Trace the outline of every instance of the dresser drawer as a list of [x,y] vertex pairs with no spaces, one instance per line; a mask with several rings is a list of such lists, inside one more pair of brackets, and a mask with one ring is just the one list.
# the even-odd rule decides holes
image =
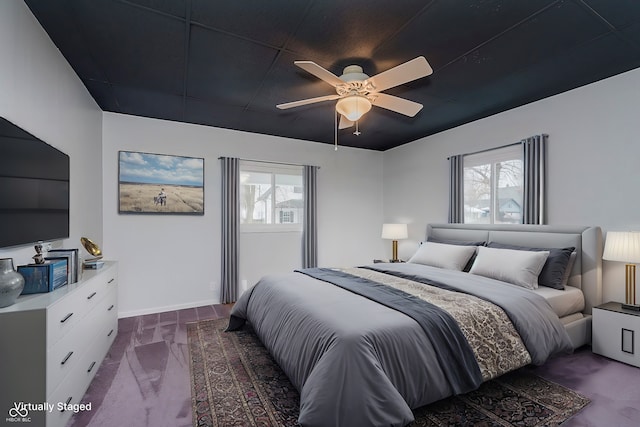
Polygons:
[[96,314],[99,324],[94,335],[97,343],[96,345],[99,347],[108,342],[109,344],[105,347],[104,352],[106,355],[106,351],[117,334],[118,323],[117,314],[117,292],[115,288],[109,292],[96,310]]
[[47,343],[47,347],[52,347],[70,330],[75,326],[86,313],[84,304],[82,304],[81,295],[76,292],[72,292],[64,299],[59,301],[48,309],[46,313]]
[[[79,403],[97,372],[117,334],[117,316],[114,308],[108,309],[114,305],[117,295],[116,289],[112,289],[96,309],[95,313],[96,325],[88,329],[92,332],[83,344],[84,352],[78,355],[77,361],[71,366],[69,372],[47,400],[50,402],[67,402],[71,398],[70,403]],[[68,414],[59,413],[51,418],[64,420],[63,426],[68,419]]]
[[87,314],[52,347],[48,350],[47,365],[47,393],[53,391],[64,378],[75,370],[78,362],[90,348],[89,344],[97,335],[101,335],[109,322],[109,318],[115,315],[115,302],[117,298],[117,291],[115,287],[109,289],[103,284],[98,291],[102,298],[94,304],[84,297],[87,293],[82,293],[83,298],[78,304],[87,304]]
[[[103,323],[101,330],[93,337],[95,339],[91,343],[88,350],[74,369],[78,371],[73,375],[78,375],[81,379],[81,384],[85,391],[99,368],[117,334],[117,329],[114,329],[114,321]],[[117,317],[115,321],[117,325]]]
[[82,377],[74,376],[68,376],[47,398],[47,402],[55,405],[53,411],[46,414],[46,427],[64,427],[67,423],[73,414],[73,410],[60,410],[59,403],[70,404],[79,404],[87,388],[82,388]]
[[78,361],[87,350],[89,341],[92,339],[98,319],[94,317],[86,317],[80,322],[52,347],[48,351],[47,359],[46,382],[46,391],[48,395],[55,389],[56,389],[63,379],[73,371]]
[[69,295],[51,306],[47,311],[47,346],[50,347],[56,344],[73,326],[77,322],[93,309],[105,296],[110,289],[117,287],[117,270],[114,268],[110,268],[103,274],[88,280],[80,286],[70,285],[71,287],[76,286],[76,289],[68,288]]
[[47,346],[50,347],[54,345],[78,322],[84,317],[99,300],[104,292],[100,290],[104,288],[104,281],[99,278],[94,279],[73,290],[68,297],[51,306],[47,312]]

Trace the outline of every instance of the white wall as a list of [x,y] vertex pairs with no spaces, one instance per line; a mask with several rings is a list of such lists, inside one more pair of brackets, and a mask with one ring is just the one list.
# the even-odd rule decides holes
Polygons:
[[[103,251],[107,257],[120,260],[119,289],[120,316],[125,316],[218,302],[220,274],[220,156],[320,166],[318,177],[319,265],[324,266],[343,266],[366,263],[382,255],[384,242],[379,238],[382,221],[382,152],[340,147],[336,153],[330,145],[180,123],[108,113],[103,116],[104,222]],[[205,214],[201,216],[144,215],[118,214],[118,150],[138,151],[205,158]],[[276,235],[267,232],[241,235],[241,264],[240,279],[251,285],[265,273],[290,271],[301,266],[300,233]]]
[[[77,76],[41,27],[23,1],[0,1],[0,111],[1,116],[70,156],[71,187],[70,204],[70,238],[55,243],[56,247],[81,247],[79,240],[82,235],[102,241],[102,186],[101,139],[102,113]],[[35,254],[32,246],[24,246],[0,250],[0,257],[13,258],[15,266],[32,262],[31,256]]]
[[[602,226],[603,230],[640,230],[640,199],[637,195],[640,182],[640,141],[640,121],[637,116],[640,109],[640,70],[634,70],[611,78],[437,134],[388,151],[384,153],[384,221],[408,221],[410,240],[400,242],[400,256],[409,257],[419,241],[424,238],[427,222],[446,222],[448,205],[448,156],[465,153],[515,142],[533,134],[545,133],[549,135],[548,150],[548,223],[556,225],[569,224]],[[604,262],[604,300],[624,301],[624,269],[622,263]]]

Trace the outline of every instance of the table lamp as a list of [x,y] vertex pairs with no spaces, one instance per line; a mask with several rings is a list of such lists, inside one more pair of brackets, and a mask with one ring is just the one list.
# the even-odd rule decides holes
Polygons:
[[640,305],[636,305],[636,263],[640,263],[640,232],[615,232],[611,231],[607,232],[603,258],[605,260],[626,262],[626,275],[625,302],[622,306],[622,308],[638,311],[640,311]]
[[399,262],[397,254],[398,239],[404,239],[408,238],[408,231],[407,224],[388,223],[383,225],[382,232],[382,238],[392,240],[392,258],[391,262]]

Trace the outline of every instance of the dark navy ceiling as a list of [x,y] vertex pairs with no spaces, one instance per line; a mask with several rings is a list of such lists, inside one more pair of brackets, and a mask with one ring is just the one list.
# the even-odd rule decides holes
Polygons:
[[311,60],[340,76],[345,65],[358,64],[371,76],[421,55],[425,56],[435,71],[431,76],[384,91],[425,105],[414,119],[376,107],[360,121],[360,137],[351,128],[339,131],[339,145],[383,150],[524,104],[640,67],[640,0],[437,0],[90,0],[24,0],[103,110],[127,114],[328,143],[334,143],[334,100],[283,111],[276,108],[275,104],[336,93],[328,84],[294,66],[293,60]]

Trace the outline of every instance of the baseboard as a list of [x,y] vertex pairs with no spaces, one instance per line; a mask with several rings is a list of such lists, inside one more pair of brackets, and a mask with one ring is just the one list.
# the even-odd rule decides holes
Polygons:
[[118,318],[124,318],[144,315],[161,313],[163,312],[172,311],[210,305],[218,304],[221,303],[217,300],[210,299],[212,300],[200,300],[196,302],[187,303],[169,306],[159,307],[121,312],[118,313]]

